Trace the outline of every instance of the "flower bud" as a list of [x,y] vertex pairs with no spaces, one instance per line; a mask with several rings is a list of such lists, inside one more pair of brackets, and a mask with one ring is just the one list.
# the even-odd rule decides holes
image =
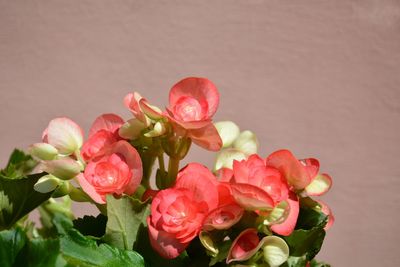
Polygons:
[[230,121],[221,121],[214,124],[222,140],[223,144],[223,148],[230,147],[238,137],[240,133],[240,129],[239,128],[234,122]]
[[56,189],[59,185],[61,181],[57,178],[52,175],[49,174],[42,177],[36,182],[34,186],[34,190],[41,193],[47,193],[52,191]]
[[285,241],[281,238],[276,236],[268,236],[263,239],[264,243],[263,249],[264,259],[269,265],[271,267],[277,267],[286,262],[289,256],[289,248]]
[[68,180],[73,178],[79,174],[81,169],[81,165],[76,161],[70,158],[64,158],[56,160],[48,161],[43,164],[43,170],[55,176],[60,179],[64,180]]
[[67,181],[60,181],[59,187],[58,187],[52,195],[53,199],[54,198],[62,197],[69,194],[71,186],[69,182]]
[[242,132],[241,132],[239,136],[235,141],[232,147],[242,152],[247,155],[256,154],[259,146],[259,143],[256,136],[253,132],[247,130]]
[[131,119],[121,126],[118,133],[123,138],[131,140],[134,140],[140,137],[141,133],[142,130],[146,128],[146,125],[138,119]]
[[52,160],[56,158],[58,154],[58,153],[57,149],[53,146],[47,143],[36,143],[32,145],[31,145],[29,149],[29,151],[32,156],[41,160]]
[[156,122],[154,125],[153,129],[146,133],[144,136],[149,137],[155,137],[163,135],[166,131],[166,128],[164,123],[160,122]]
[[241,160],[246,159],[246,155],[240,151],[232,148],[228,148],[228,149],[223,150],[217,154],[216,162],[215,165],[214,170],[216,171],[222,168],[227,168],[232,169],[233,165],[233,161],[236,160],[240,161]]

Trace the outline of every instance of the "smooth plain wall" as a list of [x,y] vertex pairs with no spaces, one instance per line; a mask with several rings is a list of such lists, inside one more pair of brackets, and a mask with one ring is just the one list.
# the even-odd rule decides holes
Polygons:
[[[0,0],[0,163],[4,165],[13,147],[25,148],[30,144],[38,141],[49,120],[58,116],[67,116],[75,120],[87,131],[92,121],[101,113],[114,112],[130,118],[122,103],[125,94],[136,89],[155,104],[165,107],[169,88],[176,82],[185,76],[201,76],[210,78],[220,90],[222,100],[215,120],[232,119],[244,129],[250,129],[256,132],[261,143],[260,154],[264,156],[279,148],[290,148],[299,158],[312,157],[320,158],[322,171],[330,173],[334,180],[334,188],[322,199],[331,205],[336,217],[336,223],[328,233],[319,258],[338,266],[400,266],[399,244],[400,132],[400,2],[395,0],[267,1],[256,0],[184,1],[122,1]],[[214,154],[195,148],[188,157],[211,166]]]

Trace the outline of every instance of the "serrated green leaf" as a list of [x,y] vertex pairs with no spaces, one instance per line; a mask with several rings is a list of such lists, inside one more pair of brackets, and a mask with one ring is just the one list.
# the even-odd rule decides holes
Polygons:
[[92,216],[84,216],[83,218],[79,218],[73,221],[74,227],[75,228],[84,235],[88,236],[99,237],[100,237],[104,236],[107,222],[107,217],[102,214],[100,214],[96,217]]
[[325,230],[321,227],[315,227],[310,230],[305,230],[301,229],[293,231],[291,235],[286,237],[282,237],[287,243],[289,247],[290,255],[297,257],[306,256],[306,260],[310,260],[314,258],[320,250],[325,236]]
[[17,229],[1,231],[0,234],[0,266],[5,267],[12,267],[14,264],[18,255],[24,247],[27,240],[25,233],[19,228],[15,228]]
[[136,199],[125,196],[119,199],[115,199],[112,195],[107,195],[107,214],[108,218],[104,240],[109,244],[117,247],[123,249],[131,250],[132,249],[137,238],[139,228],[143,227],[146,223],[146,219],[150,212],[150,208],[148,203],[144,203]]
[[305,208],[301,207],[300,210],[298,220],[296,225],[296,229],[302,229],[309,230],[315,227],[318,227],[323,228],[326,224],[328,219],[327,215],[319,211],[315,210],[311,208]]
[[59,214],[56,214],[53,221],[60,235],[60,250],[63,257],[71,266],[91,267],[98,266],[117,267],[121,266],[128,267],[143,267],[145,266],[143,258],[137,252],[118,249],[107,244],[102,244],[98,245],[95,241],[84,236],[78,231],[72,227],[73,225],[69,219]]
[[30,155],[26,154],[21,150],[15,149],[10,156],[9,160],[6,167],[2,170],[0,172],[4,177],[7,177],[11,179],[17,179],[24,176],[26,174],[30,172],[37,164],[37,163]]
[[33,187],[40,177],[41,177],[46,173],[42,173],[27,176],[19,179],[10,179],[6,177],[0,177],[0,230],[8,228],[12,226],[21,218],[37,207],[51,197],[52,191],[44,194],[35,191]]

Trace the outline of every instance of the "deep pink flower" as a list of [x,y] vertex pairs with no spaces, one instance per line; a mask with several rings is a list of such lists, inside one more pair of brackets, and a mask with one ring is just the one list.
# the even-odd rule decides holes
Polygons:
[[129,195],[134,193],[142,178],[142,163],[138,152],[128,142],[121,140],[106,147],[99,151],[93,159],[87,164],[84,174],[78,175],[78,180],[83,190],[97,203],[104,204],[106,195],[111,194],[120,195],[124,193]]
[[81,152],[82,158],[87,162],[91,160],[100,151],[104,148],[111,145],[121,139],[118,135],[118,130],[124,122],[122,118],[117,115],[113,114],[103,114],[97,118],[92,125],[89,132],[89,137],[82,147]]
[[182,80],[173,86],[169,95],[169,108],[167,108],[168,116],[178,132],[183,132],[192,139],[194,143],[206,149],[213,151],[218,151],[222,146],[222,141],[215,127],[211,121],[212,117],[215,113],[218,107],[219,101],[219,94],[217,89],[212,82],[204,78],[199,78],[191,77]]
[[218,192],[216,179],[210,171],[202,165],[194,163],[189,164],[179,172],[175,186],[172,188],[161,191],[154,197],[151,208],[151,214],[147,220],[149,231],[149,235],[152,246],[160,255],[166,258],[174,258],[178,256],[200,232],[206,217],[209,212],[217,207],[218,203]]
[[257,234],[257,229],[250,228],[245,230],[234,240],[229,252],[226,262],[228,264],[235,261],[244,261],[250,259],[260,248],[260,242],[259,238]]

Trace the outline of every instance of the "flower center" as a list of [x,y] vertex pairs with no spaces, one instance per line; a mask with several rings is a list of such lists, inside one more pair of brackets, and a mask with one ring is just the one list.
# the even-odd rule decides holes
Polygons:
[[177,115],[177,117],[183,121],[197,121],[202,119],[203,115],[203,113],[202,108],[200,104],[195,98],[189,97],[181,97],[177,103],[174,108],[175,110],[175,115]]

